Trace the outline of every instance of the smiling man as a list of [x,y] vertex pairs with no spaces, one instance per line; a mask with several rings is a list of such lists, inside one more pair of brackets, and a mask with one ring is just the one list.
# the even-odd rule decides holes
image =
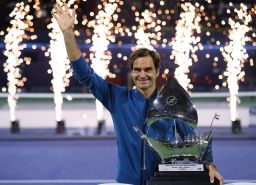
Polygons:
[[[144,184],[153,174],[154,170],[159,162],[159,159],[153,151],[147,146],[146,147],[145,157],[143,157],[142,152],[143,142],[139,135],[134,131],[133,127],[136,126],[140,129],[145,131],[145,120],[147,109],[153,101],[157,95],[156,80],[159,74],[160,62],[160,58],[158,53],[144,48],[133,51],[130,57],[131,76],[136,88],[132,89],[112,84],[106,81],[97,75],[81,55],[81,52],[77,45],[73,31],[75,16],[75,12],[73,9],[71,15],[67,5],[64,2],[64,9],[58,4],[54,5],[53,14],[58,23],[63,34],[67,52],[76,78],[82,84],[89,88],[93,95],[108,109],[111,114],[116,135],[118,151],[118,159],[117,174],[116,178],[117,182],[138,185]],[[220,181],[220,185],[223,183],[223,179],[216,169],[214,164],[212,163],[211,152],[207,165],[211,182],[216,178]],[[181,126],[180,130],[183,136],[191,134],[192,130],[188,129],[183,129]],[[141,170],[145,159],[146,169]]]
[[130,59],[131,76],[134,83],[138,91],[139,91],[146,97],[144,98],[149,98],[153,93],[156,89],[156,80],[159,74],[160,62],[160,58],[158,54],[159,53],[143,48],[140,49],[136,50],[131,54]]

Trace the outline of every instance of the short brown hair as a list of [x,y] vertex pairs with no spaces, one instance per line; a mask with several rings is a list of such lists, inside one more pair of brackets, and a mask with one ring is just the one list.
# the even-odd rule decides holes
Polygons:
[[146,48],[141,48],[139,49],[138,49],[132,52],[130,56],[130,62],[129,64],[131,69],[133,69],[133,64],[135,60],[141,57],[151,56],[152,57],[155,69],[158,70],[160,67],[160,56],[158,52],[151,50],[150,50]]

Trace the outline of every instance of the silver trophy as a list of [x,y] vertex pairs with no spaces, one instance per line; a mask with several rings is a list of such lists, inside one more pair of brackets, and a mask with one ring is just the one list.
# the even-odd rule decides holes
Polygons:
[[143,133],[137,126],[134,126],[134,129],[140,136],[157,154],[161,160],[161,164],[159,164],[159,171],[204,171],[203,158],[207,150],[212,138],[212,122],[219,117],[216,113],[210,125],[209,133],[203,134],[199,134],[195,132],[195,134],[186,136],[182,139],[178,137],[177,128],[177,122],[181,121],[189,127],[196,130],[198,119],[196,108],[193,104],[189,95],[177,81],[173,78],[169,78],[167,82],[161,89],[158,95],[149,109],[147,113],[145,124],[147,124],[148,128],[152,127],[158,121],[162,119],[167,119],[169,118],[173,120],[172,124],[174,124],[174,136],[172,141],[165,140],[161,140],[157,138],[151,137],[147,132]]

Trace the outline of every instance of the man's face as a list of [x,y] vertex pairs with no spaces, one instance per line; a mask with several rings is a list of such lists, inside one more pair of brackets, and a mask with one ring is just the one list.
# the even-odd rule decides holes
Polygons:
[[159,70],[156,70],[155,66],[154,65],[153,60],[151,56],[144,56],[146,57],[141,57],[134,60],[132,69],[131,74],[132,79],[135,84],[137,89],[142,91],[153,90],[156,88],[156,79],[159,74]]

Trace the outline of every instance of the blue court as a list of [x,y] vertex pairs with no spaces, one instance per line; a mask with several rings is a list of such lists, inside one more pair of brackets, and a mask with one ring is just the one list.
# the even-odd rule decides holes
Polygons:
[[[114,181],[117,163],[117,151],[115,139],[111,138],[106,139],[75,139],[71,140],[66,139],[42,140],[0,140],[0,164],[1,168],[0,173],[0,184],[45,184],[49,185],[62,184],[81,184],[92,185]],[[256,182],[256,161],[255,157],[256,151],[256,139],[236,139],[232,140],[226,139],[215,139],[213,146],[213,150],[214,160],[217,165],[219,170],[224,177],[225,183],[245,181],[248,182]]]

